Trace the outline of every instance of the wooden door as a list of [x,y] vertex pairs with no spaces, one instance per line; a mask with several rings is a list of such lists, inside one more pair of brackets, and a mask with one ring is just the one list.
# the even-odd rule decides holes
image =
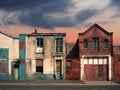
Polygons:
[[98,79],[100,80],[104,80],[104,66],[102,65],[98,65]]
[[62,67],[61,64],[62,66],[61,60],[56,60],[56,77],[57,79],[61,79],[61,73],[62,75],[61,68]]

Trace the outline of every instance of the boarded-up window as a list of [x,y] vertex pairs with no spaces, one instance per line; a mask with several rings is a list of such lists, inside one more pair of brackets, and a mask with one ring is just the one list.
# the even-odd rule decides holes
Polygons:
[[67,68],[71,68],[72,66],[72,61],[67,61]]
[[43,72],[43,60],[41,59],[37,59],[36,62],[36,72]]
[[7,73],[7,60],[0,60],[0,73]]

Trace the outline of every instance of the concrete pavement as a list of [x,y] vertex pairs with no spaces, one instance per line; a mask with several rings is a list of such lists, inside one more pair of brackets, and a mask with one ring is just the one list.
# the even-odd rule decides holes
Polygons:
[[112,81],[87,81],[73,80],[40,80],[38,81],[0,81],[0,85],[120,85],[119,83],[116,83]]

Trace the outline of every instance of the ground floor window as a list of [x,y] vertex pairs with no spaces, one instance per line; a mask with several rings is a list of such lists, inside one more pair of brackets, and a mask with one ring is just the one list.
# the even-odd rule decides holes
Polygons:
[[40,72],[43,73],[43,60],[41,59],[37,59],[36,62],[36,72]]
[[72,66],[72,61],[68,60],[67,60],[67,68],[71,68]]
[[7,73],[7,60],[1,60],[0,58],[0,73]]

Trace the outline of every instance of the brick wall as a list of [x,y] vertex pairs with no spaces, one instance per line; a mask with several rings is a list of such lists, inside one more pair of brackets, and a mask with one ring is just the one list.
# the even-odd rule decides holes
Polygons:
[[[66,65],[66,79],[77,79],[75,80],[80,79],[80,60],[78,59],[71,59],[73,60],[68,60],[65,62],[71,62],[71,67],[67,67]],[[66,64],[67,66],[67,63]]]
[[120,54],[114,54],[114,80],[120,80]]
[[[112,46],[113,42],[112,33],[110,33],[106,31],[102,28],[99,26],[95,24],[96,25],[94,25],[88,29],[88,30],[83,33],[79,33],[79,45],[80,53],[79,51],[80,56],[83,55],[111,55],[112,53]],[[99,40],[99,51],[94,51],[92,48],[92,39],[94,38],[98,38]],[[105,39],[108,40],[108,48],[104,48],[104,41]],[[88,48],[84,48],[84,42],[85,38],[88,42]]]

